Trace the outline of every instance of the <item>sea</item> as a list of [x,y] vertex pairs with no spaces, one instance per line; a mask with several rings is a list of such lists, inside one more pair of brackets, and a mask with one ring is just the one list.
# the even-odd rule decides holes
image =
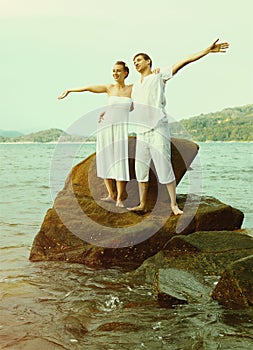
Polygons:
[[[1,144],[1,215],[0,222],[1,232],[0,281],[1,285],[0,338],[0,349],[21,350],[56,350],[60,349],[73,350],[204,350],[253,350],[253,308],[238,310],[229,309],[219,305],[216,301],[202,302],[166,308],[159,307],[154,299],[150,285],[133,283],[125,272],[117,268],[107,269],[91,269],[79,264],[59,262],[29,262],[29,254],[34,238],[38,232],[48,209],[53,205],[53,195],[51,189],[51,174],[52,164],[55,160],[56,144]],[[253,142],[199,142],[199,156],[202,172],[202,194],[213,197],[240,210],[244,213],[243,229],[253,229],[252,177],[253,171]],[[95,143],[87,144],[63,146],[74,151],[68,153],[68,164],[75,165],[95,151]],[[187,173],[177,189],[177,193],[187,193],[190,186]],[[66,176],[69,169],[63,169],[62,178]]]

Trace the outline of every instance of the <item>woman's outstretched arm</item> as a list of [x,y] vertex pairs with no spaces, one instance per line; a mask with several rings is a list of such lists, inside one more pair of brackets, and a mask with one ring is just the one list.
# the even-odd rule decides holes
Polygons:
[[58,98],[58,99],[62,99],[66,97],[69,93],[74,92],[86,92],[86,91],[94,93],[107,93],[109,88],[109,85],[93,85],[95,86],[90,86],[73,89],[68,89],[63,92]]
[[228,49],[229,45],[227,42],[222,43],[218,43],[219,39],[218,39],[208,47],[205,49],[195,54],[191,55],[184,60],[181,61],[173,65],[173,75],[175,74],[181,69],[188,64],[198,60],[203,57],[210,53],[213,53],[226,52],[226,49]]

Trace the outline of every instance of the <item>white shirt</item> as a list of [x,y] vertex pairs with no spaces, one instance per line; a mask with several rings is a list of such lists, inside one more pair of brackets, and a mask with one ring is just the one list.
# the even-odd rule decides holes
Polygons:
[[146,131],[155,127],[159,121],[167,115],[165,108],[166,103],[165,94],[165,85],[168,80],[172,78],[173,75],[172,70],[172,66],[165,68],[161,69],[160,73],[156,74],[151,74],[145,77],[141,80],[133,84],[132,94],[132,98],[134,103],[134,119],[133,121],[140,125],[145,126]]

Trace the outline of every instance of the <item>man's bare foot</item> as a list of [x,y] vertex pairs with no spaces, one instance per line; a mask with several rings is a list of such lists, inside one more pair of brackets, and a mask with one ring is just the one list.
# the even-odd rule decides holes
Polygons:
[[131,208],[127,208],[127,210],[132,211],[138,213],[145,213],[147,212],[147,208],[145,206],[139,205]]
[[171,205],[171,208],[174,215],[179,215],[183,214],[183,211],[179,209],[177,204],[173,205]]
[[121,200],[117,200],[116,202],[116,206],[122,208],[124,208],[125,207],[122,201]]
[[100,199],[101,201],[113,203],[115,202],[115,199],[108,195],[109,196]]

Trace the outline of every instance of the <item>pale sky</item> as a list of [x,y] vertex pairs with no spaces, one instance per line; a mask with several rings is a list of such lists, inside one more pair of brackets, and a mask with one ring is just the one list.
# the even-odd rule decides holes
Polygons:
[[[107,102],[107,96],[103,94],[81,93],[70,94],[65,100],[57,100],[57,96],[67,88],[79,87],[94,84],[113,83],[112,68],[116,60],[125,60],[131,69],[126,83],[132,83],[139,78],[132,61],[134,55],[139,52],[146,52],[151,56],[155,67],[165,67],[207,47],[217,38],[230,43],[230,47],[226,54],[210,54],[204,58],[182,69],[167,85],[166,92],[168,113],[178,120],[203,113],[214,112],[227,108],[253,103],[253,41],[252,22],[253,0],[206,0],[157,0],[152,3],[147,0],[130,0],[123,2],[116,0],[71,0],[0,0],[1,114],[1,129],[26,132],[37,131],[54,127],[67,130],[73,122],[90,111],[103,107]],[[88,120],[84,134],[88,135],[96,124],[97,120]]]

